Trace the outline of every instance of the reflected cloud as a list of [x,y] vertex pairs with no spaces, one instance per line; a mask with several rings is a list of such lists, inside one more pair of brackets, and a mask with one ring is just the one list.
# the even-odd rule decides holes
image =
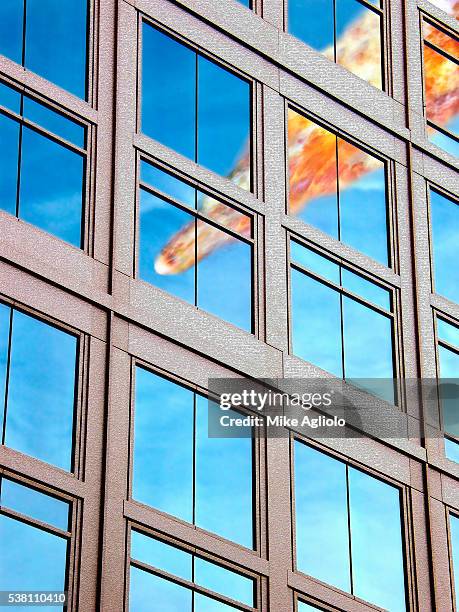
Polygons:
[[[290,183],[290,213],[296,215],[321,198],[324,206],[337,191],[336,150],[336,135],[292,110],[288,113],[288,147]],[[380,86],[381,77],[380,62],[374,59],[379,53],[379,37],[375,35],[375,13],[369,10],[362,15],[356,14],[354,9],[352,15],[357,15],[352,23],[346,22],[336,43],[337,59],[340,64],[376,86]],[[453,126],[459,110],[458,73],[451,74],[451,61],[426,46],[425,54],[426,70],[426,95],[428,119],[443,127]],[[227,243],[233,242],[235,238],[210,226],[201,243],[196,257],[194,224],[190,224],[171,236],[156,256],[156,271],[161,274],[180,274]],[[383,166],[381,161],[351,144],[339,139],[340,144],[338,190],[354,190],[384,194],[385,185],[375,172]],[[362,245],[362,227],[359,223],[353,232],[347,229],[345,242],[365,249],[372,240],[376,225],[385,219],[379,212],[375,212],[375,223],[370,223],[366,230],[369,235]],[[426,23],[424,33],[426,41],[457,55],[457,43],[437,29]],[[247,153],[241,158],[228,178],[245,189],[250,185],[250,159]],[[246,236],[250,230],[249,225],[241,226],[239,213],[235,210],[226,217],[226,226]],[[219,222],[222,213],[221,203],[207,196],[203,201],[208,215]],[[443,0],[441,8],[450,14],[459,15],[459,3],[455,0]],[[368,254],[387,264],[387,255],[379,248]],[[333,61],[335,52],[334,45],[329,45],[323,53]],[[353,196],[351,205],[357,209],[362,203]],[[203,221],[198,221],[196,228],[198,235],[202,232]],[[369,209],[368,205],[365,210],[366,216]],[[341,2],[342,12],[345,5]]]

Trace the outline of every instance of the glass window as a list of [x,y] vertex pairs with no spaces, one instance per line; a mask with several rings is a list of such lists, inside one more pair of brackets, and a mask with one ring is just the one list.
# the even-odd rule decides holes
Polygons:
[[251,189],[251,87],[249,83],[162,32],[144,22],[142,30],[143,57],[142,62],[142,130],[145,134],[215,172],[228,177],[244,189]]
[[181,386],[142,368],[137,366],[135,386],[134,451],[132,495],[135,500],[147,504],[247,547],[253,547],[253,498],[252,467],[253,461],[252,440],[247,438],[209,439],[208,434],[208,410],[212,408],[207,399]]
[[289,211],[310,224],[372,257],[385,265],[389,264],[386,180],[386,168],[383,162],[365,151],[342,139],[313,121],[289,109],[288,120],[289,172],[290,179],[289,202]]
[[88,11],[88,0],[14,0],[3,0],[0,4],[0,53],[81,98],[86,98],[87,31]]
[[458,114],[459,104],[459,41],[455,38],[424,20],[423,24],[424,46],[424,81],[427,128],[428,138],[435,144],[455,156],[459,156],[459,118]]
[[451,551],[453,570],[454,586],[455,596],[455,600],[456,608],[459,608],[459,518],[451,514],[449,515],[450,521]]
[[458,390],[457,379],[459,379],[459,328],[437,317],[438,362],[439,390],[443,427],[445,433],[448,437],[445,438],[445,453],[448,458],[459,463],[459,421],[458,398]]
[[[86,130],[83,126],[3,85],[0,89],[0,105],[5,107],[0,113],[0,137],[2,144],[0,155],[0,208],[77,247],[82,247],[83,188],[86,163],[85,146]],[[21,115],[21,119],[9,113],[6,109]]]
[[[393,344],[393,317],[390,292],[301,245],[291,240],[291,291],[292,349],[294,354],[338,376],[354,382],[380,396],[370,379],[385,378],[392,379],[394,375]],[[391,388],[385,391],[387,401],[394,402],[395,398]],[[368,346],[372,346],[372,351],[368,352]]]
[[[50,591],[63,591],[66,583],[68,537],[66,533],[68,528],[69,504],[61,500],[5,478],[0,480],[0,540],[2,544],[0,548],[0,591],[23,591],[27,590]],[[20,513],[27,516],[28,523],[23,522],[15,513]],[[53,606],[50,610],[63,610],[62,606]]]
[[141,162],[141,183],[139,208],[138,277],[249,332],[253,331],[252,289],[253,279],[253,253],[252,218],[223,203],[215,198],[199,191],[188,184],[145,162]]
[[383,14],[379,0],[370,0],[363,2],[356,0],[288,0],[288,28],[289,32],[313,48],[324,53],[327,58],[338,63],[378,88],[383,88],[381,27]]
[[311,605],[301,601],[298,601],[298,605],[297,608],[298,612],[320,612],[319,609],[314,606]]
[[[255,606],[255,584],[254,580],[228,569],[131,529],[131,543],[130,596],[129,609],[135,611],[145,610],[145,600],[156,602],[153,609],[162,610],[178,610],[185,612],[210,612],[210,610],[231,610],[238,609],[231,605],[231,600],[250,606]],[[214,600],[210,594],[199,593],[199,587],[212,591],[224,601]],[[229,603],[223,603],[226,598]],[[185,584],[182,580],[189,581]]]
[[295,511],[297,566],[299,570],[392,612],[405,612],[404,563],[400,511],[400,493],[398,489],[302,443],[296,440],[294,444],[295,470]]
[[459,267],[453,263],[459,261],[459,245],[457,241],[459,234],[459,203],[430,188],[430,210],[432,234],[432,254],[435,291],[453,301],[459,303]]
[[16,450],[66,470],[72,470],[73,437],[77,352],[77,341],[76,337],[19,311],[0,305],[0,381],[3,387],[7,384],[6,393],[2,394],[3,430],[3,443]]

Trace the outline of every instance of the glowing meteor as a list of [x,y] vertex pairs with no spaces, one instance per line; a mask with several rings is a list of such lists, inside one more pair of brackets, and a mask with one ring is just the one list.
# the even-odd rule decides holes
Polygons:
[[[336,138],[334,134],[295,112],[289,111],[288,122],[289,185],[290,189],[289,201],[290,213],[295,214],[302,210],[306,204],[317,197],[329,195],[336,192]],[[232,236],[199,219],[186,226],[171,238],[156,259],[154,265],[156,273],[164,275],[182,273],[218,248],[233,240]],[[459,113],[459,72],[456,65],[426,45],[424,51],[425,73],[425,99],[428,119],[440,126],[444,126]],[[374,36],[374,14],[367,10],[366,15],[350,26],[337,43],[337,57],[341,65],[364,78],[377,87],[381,85],[380,62],[374,59],[380,57],[379,38]],[[340,189],[345,188],[372,171],[382,167],[382,162],[346,141],[340,139],[338,172]],[[210,197],[205,197],[200,211],[232,231],[247,237],[251,232],[250,218]],[[428,24],[424,24],[424,38],[456,58],[459,54],[459,45],[455,40]],[[250,157],[245,153],[228,178],[247,190],[250,182]],[[459,16],[459,0],[443,0],[445,10],[454,16]],[[327,48],[324,54],[333,60],[333,48]]]

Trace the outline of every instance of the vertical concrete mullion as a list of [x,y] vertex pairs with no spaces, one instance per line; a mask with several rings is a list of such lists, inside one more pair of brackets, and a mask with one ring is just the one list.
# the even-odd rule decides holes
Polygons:
[[287,4],[287,0],[251,0],[256,6],[256,12],[262,16],[265,20],[279,29],[282,30],[284,26],[284,9],[286,12]]
[[264,164],[264,203],[266,208],[265,225],[265,312],[266,342],[277,349],[287,351],[288,345],[287,253],[286,248],[286,234],[281,224],[282,217],[285,212],[286,182],[286,161],[284,127],[285,121],[284,117],[285,109],[283,98],[276,92],[265,85],[263,89],[263,142]]
[[133,145],[133,137],[136,131],[137,103],[137,33],[138,27],[137,20],[138,14],[134,7],[122,0],[118,0],[117,64],[116,69],[117,80],[116,85],[116,118],[114,196],[114,242],[113,249],[114,269],[128,276],[133,276],[135,225],[136,175],[136,157]]
[[[280,350],[288,351],[287,281],[286,238],[280,221],[285,211],[286,177],[285,135],[285,107],[283,98],[275,91],[267,87],[263,87],[263,141],[264,163],[264,197],[266,210],[265,225],[265,263],[266,341]],[[267,463],[268,556],[270,563],[270,576],[268,589],[271,612],[284,612],[292,608],[292,595],[287,583],[288,571],[292,569],[291,525],[290,504],[290,460],[289,437],[276,439],[266,439]]]

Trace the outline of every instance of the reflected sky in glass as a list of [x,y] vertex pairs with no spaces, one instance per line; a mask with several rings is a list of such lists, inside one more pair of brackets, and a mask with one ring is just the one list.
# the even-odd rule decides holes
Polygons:
[[346,591],[350,591],[350,575],[346,479],[346,465],[295,440],[295,493],[297,566],[299,570],[316,578]]
[[436,292],[453,301],[459,303],[459,267],[457,263],[459,259],[459,245],[458,241],[459,231],[459,204],[430,188],[430,205],[432,236],[432,252],[434,272],[434,285]]
[[[140,278],[166,291],[247,331],[252,332],[252,260],[253,246],[238,239],[202,219],[198,220],[190,213],[141,187],[140,192],[140,204],[138,266],[138,274]],[[141,162],[141,180],[190,208],[199,210],[211,219],[217,217],[220,223],[244,235],[251,234],[251,218],[243,214],[149,164]]]
[[[151,537],[131,530],[131,558],[192,582],[205,588],[250,606],[254,605],[254,581],[237,573]],[[204,612],[215,610],[235,609],[215,600],[195,593],[190,589],[175,584],[166,579],[155,576],[131,566],[130,609],[145,610],[145,600],[152,603],[152,610],[172,610],[178,612],[196,610]]]
[[304,602],[299,601],[297,606],[298,612],[319,612],[319,609]]
[[405,612],[405,602],[403,549],[400,512],[400,495],[397,489],[300,442],[295,440],[295,494],[297,565],[299,570],[325,582],[349,592],[351,588],[350,574],[351,570],[350,555],[352,553],[352,594],[393,612]]
[[69,525],[69,504],[52,496],[5,478],[1,479],[1,505],[42,522],[46,523],[67,532]]
[[0,149],[0,207],[10,214],[15,215],[16,211],[17,187],[18,163],[19,132],[20,130],[19,123],[1,114],[0,115],[0,141],[2,145]]
[[459,328],[437,317],[437,331],[439,339],[446,342],[458,348],[459,350]]
[[[459,379],[459,329],[443,320],[437,318],[437,332],[439,340],[447,342],[458,350],[456,351],[440,344],[438,347],[439,371],[440,383],[444,379]],[[457,437],[459,436],[459,414],[457,400],[457,390],[450,387],[455,382],[446,380],[439,387],[439,394],[441,405],[443,425],[445,432]],[[455,461],[459,461],[459,446],[455,442],[445,439],[445,448],[446,456]]]
[[137,366],[136,379],[135,414],[134,418],[135,434],[133,473],[133,496],[136,500],[183,519],[189,522],[193,522],[193,439],[194,403],[193,392]]
[[347,141],[337,138],[335,134],[293,111],[289,109],[289,147],[290,189],[289,206],[291,214],[297,214],[301,219],[386,265],[389,265],[386,180],[386,170],[383,162]]
[[292,348],[295,355],[320,367],[339,377],[343,377],[342,358],[341,315],[340,297],[339,292],[292,268],[291,273],[292,327]]
[[83,176],[84,162],[83,157],[24,126],[22,136],[21,176],[19,203],[19,217],[77,247],[81,246],[81,225],[83,198]]
[[[378,87],[382,88],[381,67],[381,49],[380,16],[357,0],[288,0],[288,26],[289,32],[316,50],[324,52],[328,59],[335,61],[343,65],[349,70]],[[379,7],[379,0],[369,1]],[[351,28],[358,25],[358,29]]]
[[160,612],[192,612],[192,600],[193,594],[191,590],[178,585],[168,580],[131,566],[130,571],[129,612],[145,612],[147,601],[149,610]]
[[25,41],[23,37],[23,20],[25,0],[3,0],[0,4],[0,53],[21,64],[24,53],[24,66],[48,80],[81,98],[85,98],[86,94],[87,30],[87,0],[27,0],[25,32]]
[[351,549],[352,554],[353,587],[354,595],[393,612],[405,612],[405,602],[404,570],[402,536],[400,517],[400,494],[397,489],[362,472],[350,467],[349,472]]
[[[429,127],[429,138],[431,142],[441,148],[455,157],[459,157],[459,142],[439,131]],[[448,127],[454,134],[459,134],[459,117],[457,117],[448,123]]]
[[[65,583],[67,544],[66,540],[42,530],[0,514],[0,540],[2,544],[0,550],[0,590],[17,591],[31,590],[44,591],[63,591]],[[39,606],[42,611],[53,612],[63,610],[63,606]],[[36,606],[22,606],[20,610],[36,610]]]
[[254,585],[253,580],[196,556],[194,558],[194,582],[210,590],[214,591],[250,606],[254,606]]
[[[252,471],[252,438],[208,438],[208,409],[220,412],[217,406],[209,403],[207,398],[196,395],[196,494],[196,524],[206,529],[249,548],[254,546],[253,529],[253,494]],[[231,418],[241,417],[240,413],[231,410],[226,413]],[[238,517],[235,522],[234,517]]]
[[142,368],[136,367],[136,401],[134,421],[135,431],[133,481],[133,498],[141,502],[190,522],[249,548],[253,547],[252,440],[248,438],[212,439],[208,437],[208,399]]
[[[27,524],[4,515],[0,515],[0,590],[5,591],[46,590],[60,591],[64,590],[65,582],[67,554],[67,540],[35,526]],[[3,478],[1,482],[1,494],[0,505],[62,529],[67,529],[69,505],[50,496]],[[63,609],[62,606],[40,606],[44,610],[50,612]],[[21,610],[34,610],[37,606],[20,606]]]
[[6,387],[7,371],[8,349],[10,326],[11,309],[5,305],[0,303],[0,421],[3,430],[4,408],[4,402]]
[[71,335],[18,311],[14,311],[11,338],[11,348],[7,400],[7,413],[5,426],[5,444],[14,449],[66,470],[70,470],[72,465],[74,403],[77,339]]
[[192,580],[193,571],[192,566],[193,559],[192,555],[178,548],[134,530],[131,530],[131,558],[161,569],[166,572],[190,581]]
[[445,437],[444,441],[445,447],[445,456],[449,459],[458,463],[459,463],[459,443],[455,441]]
[[249,83],[144,22],[142,29],[142,131],[147,135],[215,172],[226,176],[232,171],[240,156],[245,153],[250,133],[251,95]]
[[[0,113],[0,137],[2,144],[0,152],[0,208],[77,247],[81,247],[82,239],[83,188],[85,167],[85,159],[83,155],[60,144],[36,130],[21,124],[14,118]],[[86,129],[77,123],[23,95],[23,117],[81,147],[85,145]],[[0,88],[0,102],[16,112],[21,96],[3,84]]]
[[[394,378],[392,336],[392,319],[340,292],[340,286],[381,307],[390,310],[390,292],[323,257],[298,243],[291,241],[291,255],[292,259],[336,284],[336,289],[300,271],[291,266],[292,336],[293,353],[302,358],[336,375],[347,379],[384,378]],[[394,397],[391,391],[385,399],[393,403]],[[367,390],[380,396],[379,391],[375,388]],[[372,346],[372,351],[368,353],[368,346]]]

